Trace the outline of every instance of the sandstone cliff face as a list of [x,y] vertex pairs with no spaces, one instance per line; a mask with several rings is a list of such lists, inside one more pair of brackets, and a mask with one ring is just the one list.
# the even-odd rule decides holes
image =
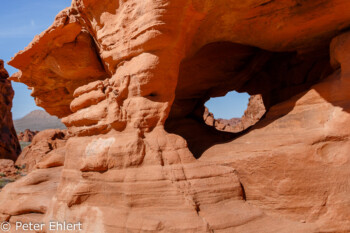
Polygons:
[[14,92],[12,88],[11,83],[7,78],[9,76],[7,72],[4,68],[4,64],[3,60],[0,60],[0,159],[8,159],[15,160],[21,151],[21,149],[14,129],[11,110],[12,106],[12,101],[14,94]]
[[[70,136],[58,161],[65,157],[63,167],[52,163],[33,171],[26,177],[6,187],[0,194],[0,218],[12,222],[25,219],[40,221],[82,221],[85,232],[176,232],[350,232],[349,140],[350,133],[347,126],[350,122],[349,107],[350,35],[341,31],[350,26],[350,15],[343,9],[349,9],[350,3],[344,0],[291,1],[177,0],[115,1],[73,0],[71,8],[67,8],[58,15],[53,25],[24,50],[17,54],[10,64],[22,71],[11,77],[32,87],[36,102],[50,113],[62,117]],[[248,130],[238,134],[219,131],[203,122],[204,104],[210,97],[222,96],[233,90],[261,96],[267,112],[265,117]]]

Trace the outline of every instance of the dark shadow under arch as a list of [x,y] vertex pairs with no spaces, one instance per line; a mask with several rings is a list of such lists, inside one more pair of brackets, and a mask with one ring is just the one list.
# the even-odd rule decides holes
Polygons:
[[[187,140],[188,146],[196,159],[200,158],[204,151],[214,145],[229,142],[251,130],[251,127],[239,133],[222,132],[204,123],[203,116],[205,110],[204,103],[211,97],[225,96],[228,91],[246,92],[252,95],[261,95],[267,112],[270,107],[286,100],[308,89],[325,78],[333,71],[329,63],[329,53],[327,49],[300,55],[295,52],[278,53],[229,42],[217,42],[203,46],[193,57],[184,59],[180,65],[179,76],[175,99],[169,116],[165,124],[165,129],[170,133],[178,134]],[[284,110],[281,116],[286,114],[293,109],[292,105]],[[263,127],[258,123],[255,127]]]

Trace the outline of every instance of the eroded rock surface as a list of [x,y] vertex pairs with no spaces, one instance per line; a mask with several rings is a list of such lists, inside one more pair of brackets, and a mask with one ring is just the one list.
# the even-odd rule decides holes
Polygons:
[[[85,232],[255,232],[263,233],[280,232],[349,232],[350,175],[349,148],[350,133],[347,129],[350,123],[348,81],[350,62],[350,37],[344,30],[350,26],[350,15],[343,9],[349,9],[350,2],[343,0],[296,1],[177,0],[116,1],[74,0],[71,6],[60,13],[51,27],[36,38],[27,48],[16,55],[10,64],[21,70],[11,78],[32,87],[36,103],[51,113],[63,118],[69,135],[63,151],[54,148],[49,154],[59,152],[46,166],[39,166],[27,176],[8,186],[0,193],[0,218],[12,222],[27,219],[46,222],[51,220],[82,221]],[[246,116],[259,123],[238,134],[219,131],[203,122],[204,104],[210,97],[222,96],[233,90],[260,96],[267,112],[265,117],[247,112]],[[13,197],[18,197],[21,201],[17,203]]]
[[49,129],[40,132],[34,136],[31,144],[23,149],[22,153],[21,153],[16,162],[16,165],[20,167],[24,167],[27,171],[31,171],[35,168],[43,168],[48,167],[63,166],[64,162],[65,154],[65,148],[66,142],[68,138],[66,130],[53,129]]
[[0,159],[8,159],[15,160],[21,151],[17,136],[13,125],[11,107],[12,109],[12,101],[14,94],[12,87],[11,82],[7,79],[9,76],[7,72],[4,68],[4,64],[3,60],[0,60]]

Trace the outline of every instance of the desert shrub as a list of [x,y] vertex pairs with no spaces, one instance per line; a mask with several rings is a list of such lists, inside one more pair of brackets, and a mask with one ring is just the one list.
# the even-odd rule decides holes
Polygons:
[[0,180],[0,189],[1,189],[7,185],[9,183],[14,182],[14,180],[12,179],[3,178],[1,179]]

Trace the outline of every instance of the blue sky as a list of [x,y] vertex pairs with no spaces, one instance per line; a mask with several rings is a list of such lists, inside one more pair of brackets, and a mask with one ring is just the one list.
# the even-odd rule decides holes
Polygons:
[[236,91],[232,91],[228,93],[227,94],[227,95],[223,97],[212,98],[208,101],[207,101],[205,105],[209,110],[209,111],[213,113],[215,118],[221,118],[225,119],[238,118],[242,117],[243,114],[247,107],[249,100],[249,94],[245,93],[237,93]]
[[[0,58],[7,62],[19,51],[25,48],[31,42],[35,35],[39,34],[50,26],[53,22],[56,15],[62,10],[71,4],[71,0],[7,0],[1,2],[0,15]],[[228,119],[242,116],[247,106],[249,94],[239,94],[235,92],[231,92],[225,97],[214,98],[208,101],[206,105],[216,118],[223,118]],[[12,82],[15,94],[12,111],[14,120],[20,118],[32,111],[36,109],[42,109],[35,105],[34,99],[30,96],[30,92],[24,84]],[[14,68],[6,65],[6,68],[11,75],[17,71]]]
[[[23,49],[32,41],[35,35],[39,34],[50,26],[53,22],[56,15],[62,10],[71,4],[71,0],[7,0],[1,2],[0,13],[0,58],[7,62],[14,56],[14,54]],[[14,120],[22,117],[35,109],[42,109],[35,105],[34,99],[30,96],[30,92],[24,84],[16,83],[12,82],[15,94],[12,111]],[[17,71],[15,68],[5,65],[10,75]]]

